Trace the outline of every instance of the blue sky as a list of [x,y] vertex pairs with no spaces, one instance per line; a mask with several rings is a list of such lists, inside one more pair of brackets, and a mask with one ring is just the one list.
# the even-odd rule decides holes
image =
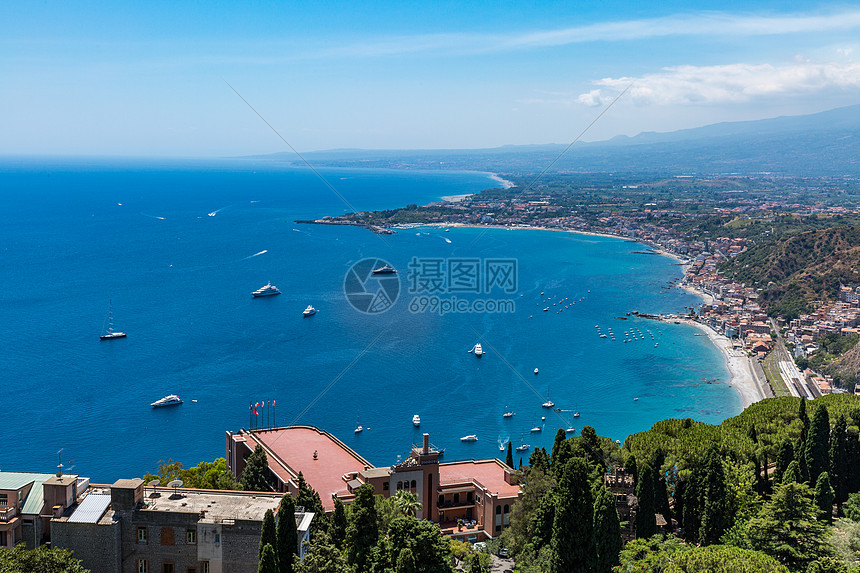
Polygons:
[[628,84],[631,88],[584,136],[589,141],[648,131],[668,131],[719,122],[811,113],[860,102],[860,6],[789,1],[743,2],[541,2],[531,7],[522,2],[230,2],[2,2],[0,14],[0,154],[55,155],[192,156],[239,155],[285,151],[285,147],[224,82],[228,82],[300,151],[337,148],[465,148],[572,141]]

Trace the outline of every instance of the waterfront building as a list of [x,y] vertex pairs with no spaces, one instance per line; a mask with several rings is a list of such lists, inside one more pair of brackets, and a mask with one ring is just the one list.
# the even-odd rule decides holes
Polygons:
[[[146,486],[142,479],[121,479],[109,486],[92,486],[86,494],[51,520],[52,546],[71,549],[85,567],[96,573],[256,573],[258,565],[258,547],[262,522],[266,510],[276,510],[283,494],[190,489]],[[301,512],[289,517],[296,519],[299,536],[299,551],[308,539],[308,530],[314,514]]]
[[333,511],[335,498],[347,503],[353,501],[356,489],[365,484],[372,485],[376,494],[388,497],[402,490],[414,493],[422,506],[415,516],[439,524],[443,534],[470,541],[477,541],[497,536],[509,523],[511,509],[521,494],[515,471],[496,459],[439,463],[441,452],[429,442],[429,434],[423,434],[422,444],[413,446],[409,457],[390,466],[377,468],[331,434],[310,425],[226,433],[226,458],[228,467],[238,478],[244,469],[248,457],[259,444],[266,453],[269,471],[268,482],[273,491],[296,493],[299,473],[317,491],[327,512]]

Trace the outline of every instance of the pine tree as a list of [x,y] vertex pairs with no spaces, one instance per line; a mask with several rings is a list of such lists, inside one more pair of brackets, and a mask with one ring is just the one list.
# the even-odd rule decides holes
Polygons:
[[367,571],[371,552],[379,537],[377,513],[375,506],[373,485],[365,484],[355,490],[355,498],[351,506],[350,518],[346,533],[347,557],[348,563],[354,566],[357,571]]
[[339,498],[335,498],[333,515],[332,515],[330,532],[331,534],[331,540],[334,545],[339,548],[343,546],[348,525],[344,503],[343,505]]
[[817,479],[814,494],[814,499],[815,505],[819,508],[821,517],[824,521],[828,522],[832,521],[832,510],[835,494],[830,482],[829,477],[827,472],[822,472]]
[[777,456],[773,475],[774,485],[776,485],[782,482],[783,476],[788,466],[794,459],[794,449],[790,440],[787,437],[780,446]]
[[278,510],[278,517],[276,529],[276,556],[280,573],[293,573],[293,556],[298,553],[298,537],[297,526],[295,516],[296,509],[294,501],[290,494],[288,493],[282,497]]
[[635,521],[636,537],[640,539],[646,539],[657,533],[657,530],[655,512],[656,514],[654,487],[654,472],[649,464],[645,462],[640,471],[640,478],[637,484],[636,493],[638,500],[638,507]]
[[261,548],[258,569],[258,573],[278,573],[278,568],[275,555],[275,552],[271,544],[266,544]]
[[620,523],[613,496],[606,487],[599,487],[594,506],[594,533],[597,558],[596,573],[611,573],[614,566],[618,565],[619,561],[618,557],[622,546]]
[[829,470],[830,480],[835,493],[835,500],[838,509],[841,513],[841,505],[847,500],[849,483],[848,479],[849,475],[847,429],[847,422],[844,415],[840,414],[834,426],[831,439],[830,460],[830,466]]
[[416,573],[418,570],[413,553],[409,547],[405,547],[400,550],[397,559],[395,573]]
[[828,410],[823,404],[815,410],[805,446],[805,453],[809,483],[817,483],[818,475],[829,470],[830,462],[829,456],[830,446],[830,428]]
[[267,545],[273,548],[276,546],[276,532],[274,515],[271,509],[267,509],[262,522],[260,538],[258,550],[258,558],[262,559],[262,554],[264,549]]
[[240,481],[244,490],[249,491],[272,491],[268,483],[267,476],[269,471],[267,457],[262,445],[258,444],[253,452],[248,456]]
[[556,505],[553,525],[551,567],[552,573],[567,573],[572,572],[593,573],[596,560],[596,551],[594,535],[592,494],[588,476],[589,472],[588,464],[581,457],[569,460],[560,476],[555,495]]
[[512,443],[509,441],[507,446],[506,461],[506,465],[511,468],[514,468],[513,453]]

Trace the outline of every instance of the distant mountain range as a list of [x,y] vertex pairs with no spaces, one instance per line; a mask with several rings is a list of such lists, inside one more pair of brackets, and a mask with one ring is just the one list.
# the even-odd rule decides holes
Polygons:
[[[576,144],[553,165],[552,171],[685,174],[694,175],[773,173],[797,176],[860,176],[860,104],[809,115],[780,117],[756,121],[728,122],[665,133],[645,132],[633,137],[619,136],[607,141]],[[305,157],[314,165],[323,166],[423,169],[452,169],[481,170],[514,174],[539,172],[555,160],[567,144],[514,145],[485,149],[421,150],[379,150],[339,149],[304,153]],[[293,153],[279,153],[254,157],[295,162],[300,161]]]

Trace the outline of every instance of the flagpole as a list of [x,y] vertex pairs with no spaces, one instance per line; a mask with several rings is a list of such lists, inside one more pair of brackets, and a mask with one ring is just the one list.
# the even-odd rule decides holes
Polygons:
[[249,406],[249,429],[253,430],[253,406],[251,403]]

